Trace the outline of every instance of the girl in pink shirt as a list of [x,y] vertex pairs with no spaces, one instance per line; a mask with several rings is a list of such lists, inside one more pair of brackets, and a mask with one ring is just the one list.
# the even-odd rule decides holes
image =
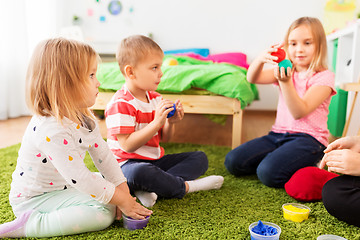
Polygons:
[[[275,84],[279,89],[279,98],[276,121],[268,135],[252,140],[239,146],[228,153],[225,160],[225,165],[229,172],[237,176],[256,173],[259,179],[266,185],[270,187],[282,187],[299,168],[316,165],[323,155],[323,151],[327,145],[329,133],[327,127],[328,106],[332,95],[336,93],[334,86],[334,74],[327,69],[327,49],[325,32],[321,23],[318,19],[309,17],[301,17],[291,24],[284,39],[284,43],[270,48],[253,61],[248,70],[247,77],[250,83],[265,84]],[[279,58],[270,53],[277,52],[280,47],[284,48],[293,65],[292,69],[279,68],[275,61]],[[265,63],[276,65],[273,69],[262,69]]]

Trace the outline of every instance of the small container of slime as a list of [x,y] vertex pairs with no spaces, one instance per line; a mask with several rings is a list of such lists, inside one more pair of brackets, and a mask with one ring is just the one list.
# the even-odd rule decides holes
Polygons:
[[277,225],[273,223],[269,222],[263,222],[259,220],[258,222],[253,222],[255,223],[250,224],[249,229],[251,237],[251,240],[279,240],[279,239],[281,232],[281,228]]
[[327,235],[322,235],[318,237],[317,236],[317,240],[348,240],[344,238],[336,235],[326,234]]
[[287,203],[282,205],[284,219],[290,220],[294,222],[301,222],[304,220],[308,219],[311,209],[308,207],[304,205],[296,203]]
[[176,111],[176,105],[174,102],[173,107],[174,109],[168,113],[167,118],[169,118],[173,116],[174,116],[174,115]]
[[125,229],[131,230],[142,229],[146,227],[149,221],[150,217],[151,216],[148,216],[144,219],[139,219],[141,220],[134,219],[130,217],[123,215],[123,225]]

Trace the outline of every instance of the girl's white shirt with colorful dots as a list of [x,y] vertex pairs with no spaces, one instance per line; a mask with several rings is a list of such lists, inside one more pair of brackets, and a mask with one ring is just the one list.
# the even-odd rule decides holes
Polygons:
[[[53,117],[35,116],[32,118],[25,132],[19,152],[16,168],[12,175],[11,189],[9,198],[11,205],[16,205],[36,196],[49,192],[61,190],[72,187],[79,191],[87,194],[101,203],[108,203],[112,198],[115,191],[115,187],[126,181],[126,180],[115,158],[106,143],[101,136],[98,126],[96,122],[88,118],[86,120],[87,127],[82,127],[66,118],[64,118],[62,124]],[[84,159],[87,151],[88,151],[95,165],[103,177],[89,170],[84,163]]]

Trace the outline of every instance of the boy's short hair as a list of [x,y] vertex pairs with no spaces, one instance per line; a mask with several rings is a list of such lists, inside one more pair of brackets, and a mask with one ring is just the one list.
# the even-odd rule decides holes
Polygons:
[[136,66],[137,63],[144,59],[145,56],[151,52],[157,52],[163,54],[163,51],[157,43],[150,38],[142,35],[133,35],[122,40],[119,46],[116,54],[116,58],[119,65],[121,71],[123,75],[125,75],[124,71],[124,67],[127,65]]

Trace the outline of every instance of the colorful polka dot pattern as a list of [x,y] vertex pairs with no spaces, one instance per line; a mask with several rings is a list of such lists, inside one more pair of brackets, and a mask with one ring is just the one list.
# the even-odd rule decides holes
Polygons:
[[[51,156],[44,157],[42,153],[41,154],[40,152],[35,154],[35,157],[40,160],[43,164],[47,164],[48,162],[48,158],[51,162],[53,160]],[[45,135],[45,139],[47,143],[52,144],[56,144],[56,140],[52,141],[51,137]],[[70,146],[69,138],[68,140],[64,138],[61,143],[65,146]],[[97,149],[99,147],[98,143],[94,142],[94,143],[86,145],[90,148],[93,146]],[[67,158],[68,162],[73,162],[74,160],[74,156],[68,154]],[[19,174],[20,178],[26,175],[26,171],[21,171]],[[77,182],[76,178],[71,178],[71,183],[75,185]],[[48,186],[55,186],[55,182],[54,181],[50,181],[49,183],[48,181]],[[78,143],[81,144],[83,143],[83,139],[79,137]],[[35,132],[37,131],[37,126],[35,126],[31,129]],[[23,195],[21,192],[17,194],[17,197],[22,197]],[[80,130],[80,125],[75,126],[76,130]],[[91,197],[96,198],[96,194],[91,194],[90,193]],[[32,167],[28,167],[27,171],[32,171]],[[101,164],[103,161],[100,159],[97,161]],[[63,188],[64,190],[68,188],[67,187],[66,184]],[[55,168],[55,172],[59,172],[56,170]],[[106,189],[105,186],[104,189]],[[91,132],[93,131],[88,131]]]

